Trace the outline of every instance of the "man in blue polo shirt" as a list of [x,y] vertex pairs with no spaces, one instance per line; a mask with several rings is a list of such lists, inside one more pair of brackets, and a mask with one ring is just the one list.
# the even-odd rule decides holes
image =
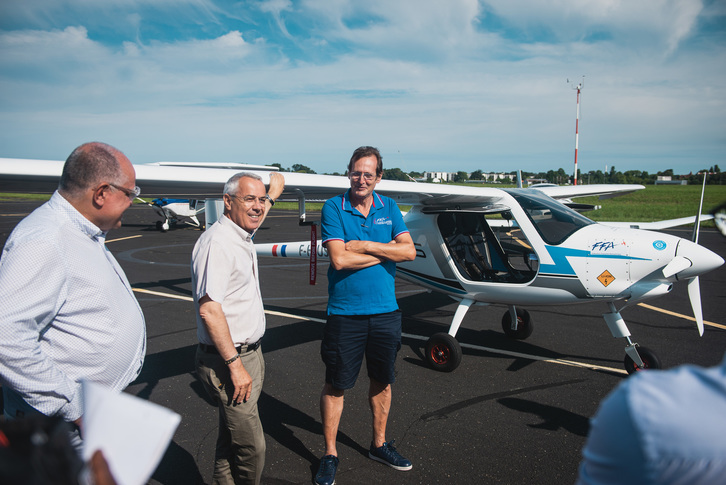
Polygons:
[[344,402],[344,391],[354,386],[365,354],[369,381],[369,400],[373,422],[373,436],[368,457],[399,470],[411,470],[411,461],[402,457],[384,436],[391,403],[391,384],[395,381],[394,369],[397,353],[401,345],[401,315],[396,302],[394,280],[396,263],[415,259],[415,248],[396,203],[390,198],[377,194],[374,189],[382,177],[382,158],[377,148],[365,146],[355,150],[348,166],[351,187],[346,193],[328,200],[322,209],[322,235],[331,263],[328,273],[329,285],[328,317],[321,346],[321,355],[326,367],[325,383],[321,395],[321,413],[325,443],[325,452],[314,481],[320,485],[334,484],[338,463],[336,439]]

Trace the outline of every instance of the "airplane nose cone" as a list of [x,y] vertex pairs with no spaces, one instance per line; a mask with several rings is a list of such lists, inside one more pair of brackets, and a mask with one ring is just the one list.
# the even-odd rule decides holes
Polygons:
[[692,266],[682,271],[677,274],[678,279],[686,279],[695,277],[713,270],[724,264],[724,259],[710,250],[693,242],[686,240],[680,240],[677,251],[676,256],[684,257],[691,261]]

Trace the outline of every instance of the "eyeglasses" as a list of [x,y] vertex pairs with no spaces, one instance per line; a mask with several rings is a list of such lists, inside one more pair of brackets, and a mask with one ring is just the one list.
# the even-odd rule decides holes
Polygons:
[[132,189],[130,189],[111,183],[109,183],[110,186],[122,192],[132,201],[139,196],[141,191],[140,187],[136,186]]
[[370,182],[376,178],[376,175],[371,173],[365,172],[350,172],[349,175],[350,179],[359,180],[362,176],[366,181]]
[[241,200],[244,204],[249,205],[253,205],[256,200],[258,200],[260,204],[264,206],[266,201],[267,201],[267,196],[259,197],[255,197],[257,196],[250,195],[243,197],[235,195],[229,195],[232,197]]

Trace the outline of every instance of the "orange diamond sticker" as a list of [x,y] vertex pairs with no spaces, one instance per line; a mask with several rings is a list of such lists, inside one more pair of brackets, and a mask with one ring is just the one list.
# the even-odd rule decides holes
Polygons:
[[597,278],[605,287],[609,286],[615,279],[615,277],[607,270],[604,271],[604,272],[600,274]]

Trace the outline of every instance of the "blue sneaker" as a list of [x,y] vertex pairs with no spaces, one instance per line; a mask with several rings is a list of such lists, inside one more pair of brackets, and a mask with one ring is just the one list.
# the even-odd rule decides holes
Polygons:
[[399,454],[393,446],[394,440],[384,443],[381,447],[375,448],[372,443],[369,452],[369,458],[385,464],[399,471],[405,471],[413,469],[410,461]]
[[326,455],[321,458],[317,474],[316,474],[314,482],[317,485],[335,485],[335,476],[339,462],[339,459],[333,455]]

